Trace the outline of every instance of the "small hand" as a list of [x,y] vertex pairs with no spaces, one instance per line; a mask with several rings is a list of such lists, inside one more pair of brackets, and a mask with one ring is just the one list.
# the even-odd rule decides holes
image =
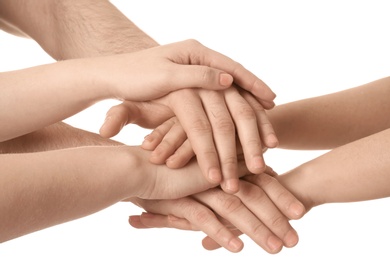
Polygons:
[[[106,137],[110,137],[118,133],[123,126],[131,122],[144,126],[153,126],[153,122],[159,122],[163,119],[172,118],[156,129],[145,141],[143,145],[145,149],[154,150],[151,157],[151,162],[159,164],[165,163],[168,158],[167,165],[173,168],[178,168],[183,166],[196,154],[198,162],[206,178],[211,182],[216,184],[220,183],[226,192],[233,193],[238,190],[238,184],[236,142],[236,132],[242,145],[248,169],[253,173],[261,173],[265,168],[265,163],[262,155],[263,143],[269,147],[275,147],[277,143],[277,138],[261,104],[257,107],[246,100],[235,87],[220,91],[202,90],[181,90],[173,92],[162,98],[155,101],[139,103],[127,102],[112,108],[107,114],[107,120],[101,129],[101,134]],[[174,113],[180,124],[175,120]],[[221,183],[221,174],[224,178]]]
[[240,191],[233,195],[225,193],[221,189],[215,188],[186,198],[175,200],[165,200],[153,201],[137,200],[137,204],[144,208],[149,213],[138,216],[130,216],[129,223],[136,228],[169,227],[188,230],[201,230],[209,236],[204,241],[204,247],[211,250],[214,242],[233,252],[239,252],[242,248],[244,243],[236,237],[243,232],[269,253],[278,253],[283,246],[294,247],[298,241],[298,236],[289,223],[289,219],[299,219],[305,212],[304,206],[272,176],[265,174],[260,174],[249,177],[256,179],[255,184],[245,180],[240,181]]

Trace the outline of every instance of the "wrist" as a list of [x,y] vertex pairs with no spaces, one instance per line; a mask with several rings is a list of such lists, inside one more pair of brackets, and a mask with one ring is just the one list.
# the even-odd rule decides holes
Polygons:
[[311,208],[327,203],[326,202],[321,195],[324,184],[317,180],[316,175],[309,163],[305,163],[296,168],[277,177],[281,184],[285,187],[303,204],[308,212]]
[[144,150],[137,146],[130,146],[122,145],[124,146],[117,147],[119,163],[120,167],[121,177],[118,179],[122,180],[123,185],[124,189],[124,196],[121,200],[128,200],[134,197],[138,197],[142,195],[148,181],[147,177],[151,175],[147,173],[152,169],[148,169],[148,165],[151,165],[148,161],[148,152]]

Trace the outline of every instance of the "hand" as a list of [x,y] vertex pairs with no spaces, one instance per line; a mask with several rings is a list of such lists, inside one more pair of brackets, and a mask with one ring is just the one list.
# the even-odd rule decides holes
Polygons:
[[283,245],[287,247],[295,246],[298,241],[298,237],[295,231],[288,222],[288,219],[298,219],[303,216],[305,210],[302,204],[272,176],[265,174],[260,174],[249,177],[257,180],[253,183],[245,180],[240,181],[240,191],[234,195],[228,194],[216,188],[189,197],[176,200],[163,200],[153,201],[135,200],[136,204],[144,208],[149,213],[138,216],[130,216],[129,223],[136,228],[169,227],[188,230],[203,230],[209,237],[205,239],[205,248],[210,250],[211,240],[218,244],[233,252],[239,252],[243,246],[242,241],[238,239],[237,235],[243,232],[269,253],[277,253],[282,249]]
[[[268,147],[276,147],[277,139],[263,108],[254,98],[248,102],[236,88],[230,88],[222,91],[199,90],[182,90],[173,92],[156,101],[139,103],[129,102],[114,107],[108,111],[106,121],[100,130],[101,136],[110,137],[118,133],[123,126],[129,123],[135,123],[145,127],[156,127],[161,121],[176,115],[180,122],[176,127],[170,128],[175,119],[173,118],[165,124],[155,130],[145,141],[143,147],[150,150],[154,149],[171,128],[174,132],[168,135],[164,141],[153,153],[151,159],[153,163],[162,164],[174,151],[178,155],[182,150],[186,155],[179,155],[177,159],[166,165],[175,168],[183,167],[193,155],[193,150],[197,156],[198,162],[206,178],[213,183],[221,183],[221,168],[223,177],[222,186],[226,192],[233,193],[238,190],[238,184],[236,142],[236,130],[242,145],[248,169],[253,173],[262,173],[266,167],[262,154],[263,141]],[[178,150],[176,150],[186,139],[188,135],[189,140]]]
[[194,88],[198,87],[208,89],[219,90],[230,87],[233,81],[241,87],[253,93],[260,101],[264,106],[269,108],[274,106],[273,100],[275,95],[268,86],[241,65],[227,57],[219,53],[207,48],[194,40],[189,40],[156,47],[136,52],[110,56],[91,58],[92,64],[85,64],[92,66],[93,82],[103,83],[112,97],[124,100],[137,101],[145,101],[155,99],[163,96],[175,90],[186,88]]
[[[185,132],[177,117],[172,117],[154,129],[150,134],[146,136],[142,145],[144,149],[153,151],[150,158],[152,162],[157,164],[166,163],[169,168],[179,168],[184,166],[191,158],[195,156],[195,153]],[[262,156],[268,148],[274,148],[277,144],[276,136],[272,126],[266,116],[264,109],[257,109],[257,122],[258,132],[254,132],[248,131],[248,122],[241,122],[242,126],[238,133],[242,144],[245,150],[244,155],[246,155],[246,161],[249,162],[253,159],[248,155],[258,153]],[[251,173],[260,173],[248,163],[247,167],[252,170]],[[262,148],[262,153],[258,152],[259,148]],[[248,132],[243,134],[241,130]],[[258,142],[253,142],[254,139]],[[235,151],[235,147],[232,151]]]

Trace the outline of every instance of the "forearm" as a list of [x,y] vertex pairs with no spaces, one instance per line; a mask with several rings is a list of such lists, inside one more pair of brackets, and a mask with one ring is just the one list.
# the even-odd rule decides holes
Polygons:
[[381,131],[390,127],[390,102],[387,101],[390,94],[390,76],[358,87],[326,95],[293,102],[277,106],[268,112],[269,117],[279,139],[279,147],[289,149],[331,149],[372,134]]
[[45,228],[91,214],[133,195],[132,193],[140,182],[137,178],[139,172],[142,172],[136,159],[131,153],[136,154],[135,148],[124,147],[99,147],[79,148],[38,153],[0,155],[0,189],[1,193],[0,200],[0,241],[4,241]]
[[390,196],[390,191],[389,187],[390,183],[390,128],[383,131],[337,148],[290,171],[279,176],[281,182],[309,208],[326,203],[360,201],[376,199],[382,198]]
[[8,122],[2,125],[0,133],[0,141],[8,140],[34,131],[62,120],[84,109],[101,100],[108,98],[104,93],[111,88],[100,86],[91,74],[94,69],[85,69],[92,67],[93,61],[85,63],[85,60],[71,60],[44,65],[17,71],[5,72],[0,75],[0,85],[2,89],[2,94],[0,98],[0,122]]
[[59,122],[42,129],[4,142],[0,142],[0,154],[13,153],[27,153],[45,151],[86,146],[119,146],[123,144],[114,140],[102,137],[98,134],[79,129],[62,122]]
[[110,54],[136,51],[147,48],[156,46],[158,44],[154,40],[140,29],[112,4],[106,0],[82,0],[78,1],[68,0],[56,1],[44,0],[36,2],[32,1],[13,0],[3,1],[0,10],[0,17],[10,25],[18,29],[23,33],[28,35],[39,43],[45,51],[57,60],[105,55]]
[[[2,1],[0,11],[0,26],[2,22],[6,30],[12,33],[23,36],[28,35],[38,42],[45,50],[57,60],[137,51],[158,45],[152,38],[141,30],[108,1],[104,0],[93,1],[89,0],[73,1],[69,0],[61,1],[42,0],[37,2],[31,1],[11,0],[13,1]],[[58,123],[22,137],[16,138],[0,144],[0,152],[18,152],[41,151],[87,145],[115,143],[107,139],[102,139],[97,135],[69,127],[64,128],[62,123]]]

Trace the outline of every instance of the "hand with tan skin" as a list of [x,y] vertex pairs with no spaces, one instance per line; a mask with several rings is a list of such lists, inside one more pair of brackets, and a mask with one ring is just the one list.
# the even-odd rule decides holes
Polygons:
[[121,146],[91,146],[22,154],[6,154],[0,156],[0,188],[1,192],[0,201],[0,242],[7,241],[30,233],[92,214],[125,199],[138,197],[144,199],[165,199],[178,198],[202,191],[212,187],[202,175],[195,161],[180,169],[173,170],[164,165],[156,165],[148,162],[149,152],[139,147]]
[[[388,115],[390,108],[387,97],[390,93],[390,78],[383,78],[358,87],[326,95],[293,102],[278,106],[269,113],[269,117],[275,128],[276,133],[280,136],[281,147],[299,149],[332,149],[332,150],[283,174],[270,177],[277,181],[303,203],[307,212],[312,208],[328,203],[341,203],[363,201],[389,197],[390,172],[390,122]],[[157,214],[150,213],[129,218],[132,226],[139,228],[164,227],[172,227],[181,229],[198,230],[201,224],[196,218],[189,217],[178,207],[167,206],[166,212],[159,211],[165,202],[159,202],[162,206],[153,204],[151,211]],[[219,223],[232,230],[232,234],[237,235],[248,232],[240,226],[242,217],[235,218],[225,213]],[[206,232],[207,236],[203,241],[204,248],[211,250],[225,245],[218,239],[217,232]],[[242,182],[247,182],[246,186],[256,185],[266,191],[264,184],[276,181],[264,181],[264,175],[251,175],[243,178]],[[218,201],[212,204],[201,201],[192,200],[186,210],[190,211],[205,207],[210,208],[218,207]],[[256,200],[256,196],[248,192],[246,197],[239,197],[241,202],[240,207],[248,206],[247,200]],[[235,200],[234,195],[225,194],[226,201]],[[290,127],[287,131],[284,126],[289,123]],[[251,210],[256,211],[257,206]]]
[[[150,158],[151,162],[159,164],[166,163],[169,167],[176,168],[182,167],[196,153],[197,160],[205,175],[212,183],[219,184],[221,180],[217,170],[220,165],[224,174],[222,187],[226,192],[235,193],[238,189],[238,183],[236,143],[236,133],[242,145],[248,169],[253,173],[258,174],[264,172],[265,164],[262,154],[262,147],[275,147],[277,143],[276,136],[263,108],[259,102],[254,98],[249,102],[242,96],[246,94],[235,87],[222,91],[182,90],[173,92],[155,101],[145,102],[126,102],[110,109],[107,114],[107,120],[99,131],[103,136],[108,137],[116,135],[125,124],[133,123],[148,128],[158,127],[145,140],[143,147],[149,150],[154,150]],[[170,155],[177,150],[176,142],[165,139],[157,149],[154,145],[161,131],[160,137],[164,134],[161,123],[170,118],[167,124],[176,119],[183,127],[171,134],[182,142],[188,138],[187,147],[191,143],[191,156],[186,156],[183,161],[179,155],[180,161],[167,160]],[[214,145],[217,149],[218,153],[216,153]]]
[[[0,27],[12,33],[33,39],[39,43],[44,50],[57,60],[62,60],[110,55],[131,52],[157,46],[156,42],[141,30],[109,2],[105,0],[55,1],[43,0],[38,2],[14,1],[2,1],[0,11]],[[123,147],[114,148],[123,144],[68,125],[60,122],[42,127],[33,132],[4,141],[0,143],[0,153],[13,153],[13,155],[1,156],[1,160],[9,160],[19,167],[23,165],[18,163],[21,159],[34,161],[34,166],[28,171],[36,171],[39,167],[40,177],[45,176],[44,168],[50,172],[61,170],[58,166],[72,161],[73,165],[68,164],[64,171],[69,170],[66,174],[55,175],[61,179],[61,183],[67,179],[73,184],[77,173],[71,170],[75,168],[82,169],[83,165],[78,160],[83,157],[79,154],[90,154],[96,156],[93,160],[97,160],[98,166],[103,155],[111,154],[122,163],[121,157],[129,159],[127,149]],[[77,218],[89,215],[116,202],[123,195],[119,194],[122,189],[112,190],[111,180],[116,186],[121,179],[115,175],[111,176],[105,175],[101,170],[93,174],[98,174],[105,185],[90,186],[96,193],[92,192],[85,200],[80,200],[76,211],[70,211],[65,215],[59,215],[58,212],[64,212],[64,208],[73,208],[77,199],[69,201],[64,199],[70,194],[84,197],[84,193],[78,191],[79,186],[70,186],[70,190],[65,189],[63,193],[53,194],[53,203],[49,203],[45,209],[53,212],[43,219],[33,214],[26,214],[20,219],[15,219],[11,221],[26,221],[32,225],[18,225],[18,230],[9,231],[8,235],[4,233],[3,241],[31,232]],[[52,183],[46,186],[48,190],[36,190],[38,198],[51,198],[50,192],[62,188]],[[95,185],[101,183],[91,179],[86,175],[80,185],[91,184]],[[52,150],[83,146],[97,146],[104,146],[99,149],[84,147],[76,149],[53,151]],[[23,211],[42,208],[31,201],[25,203],[34,207],[23,207]],[[55,159],[56,163],[49,165],[36,165],[46,158],[50,161]],[[51,151],[46,153],[30,154],[28,159],[24,154],[18,155],[14,153],[37,152],[40,151]],[[262,101],[265,108],[273,107],[273,102]],[[107,189],[116,194],[105,193],[101,188]],[[145,154],[142,150],[132,155]],[[102,169],[113,166],[106,163]],[[121,173],[119,165],[115,172]],[[104,193],[104,197],[93,195]],[[123,156],[117,156],[116,151],[120,152]],[[90,204],[89,198],[93,199],[94,203]],[[153,118],[150,114],[150,119],[143,119],[149,121]],[[126,160],[127,167],[131,163]],[[25,183],[20,183],[22,189]],[[8,219],[3,223],[10,223]],[[269,145],[268,141],[262,140],[264,142]],[[5,167],[9,164],[1,164]],[[41,159],[36,161],[37,156]],[[114,171],[107,168],[107,171]],[[111,177],[115,179],[105,179]]]
[[[31,6],[26,4],[18,5],[18,1],[7,1],[3,3],[0,22],[5,29],[16,34],[30,37],[37,41],[47,52],[57,59],[62,59],[120,53],[137,50],[158,45],[155,41],[140,30],[117,10],[107,1],[97,1],[84,0],[77,3],[69,1],[54,2],[42,1],[36,6]],[[235,128],[242,128],[247,124],[251,126],[245,129],[251,129],[256,119],[248,104],[245,104],[237,94],[218,94],[214,93],[212,98],[208,98],[206,94],[201,95],[196,91],[180,91],[174,95],[175,104],[181,104],[182,100],[194,101],[194,109],[188,110],[201,112],[183,119],[189,136],[198,144],[196,149],[201,156],[200,163],[206,177],[213,183],[219,183],[223,179],[223,187],[230,192],[237,192],[237,160],[227,148],[235,148]],[[256,96],[264,107],[268,109],[274,106],[273,100],[275,96],[266,84],[253,75],[242,74],[244,68],[237,62],[234,66],[234,82],[242,88],[249,90]],[[252,131],[251,135],[254,140],[244,145],[248,152],[248,163],[252,172],[259,173],[264,169],[265,165],[262,155],[258,150],[253,148],[263,144],[273,147],[278,144],[275,136],[270,136],[265,140],[261,140],[260,136],[256,131]],[[231,118],[228,112],[233,107],[237,107],[245,111],[237,118]],[[101,132],[103,137],[110,137],[115,134],[106,126]],[[212,139],[215,132],[228,138]],[[221,103],[229,95],[229,105]],[[88,23],[78,24],[81,16]],[[212,66],[218,66],[216,60],[212,59]],[[200,103],[206,106],[206,111],[201,108]],[[41,17],[45,17],[48,22],[42,22]],[[181,107],[174,109],[177,114]],[[218,114],[218,120],[213,114]],[[202,157],[204,153],[210,156]],[[207,59],[200,61],[207,63]],[[42,30],[37,32],[37,27]],[[100,21],[106,21],[103,25]],[[113,117],[111,112],[109,119]],[[98,29],[95,24],[99,24]],[[84,35],[88,35],[87,40]],[[30,11],[37,9],[36,12]]]
[[[305,210],[303,205],[277,181],[272,177],[273,171],[268,167],[266,173],[255,175],[260,183],[253,184],[246,181],[240,180],[240,191],[233,195],[223,192],[220,188],[216,188],[184,198],[173,200],[156,200],[148,201],[140,199],[131,199],[134,203],[138,204],[148,212],[138,216],[130,216],[129,223],[136,228],[167,227],[189,230],[201,230],[220,245],[232,252],[240,252],[245,244],[236,237],[243,232],[266,251],[273,254],[279,252],[284,246],[293,248],[298,242],[298,235],[289,223],[289,219],[298,219],[303,216]],[[245,167],[240,169],[245,171]]]

